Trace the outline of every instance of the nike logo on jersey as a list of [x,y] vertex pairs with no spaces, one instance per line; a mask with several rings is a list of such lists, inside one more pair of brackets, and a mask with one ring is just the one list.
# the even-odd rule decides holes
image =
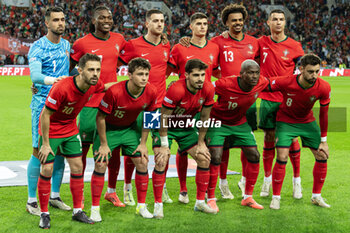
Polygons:
[[121,109],[126,108],[126,106],[119,106],[116,108]]
[[76,101],[74,102],[68,102],[68,105],[72,105],[76,103]]
[[141,54],[142,57],[146,56],[150,53],[145,53],[147,54]]
[[237,99],[239,97],[230,97],[230,99]]
[[193,56],[186,56],[186,59],[189,59],[195,55],[191,55]]
[[223,47],[226,48],[233,47],[231,45],[227,46],[224,45]]
[[94,53],[100,50],[101,49],[97,49],[95,50],[91,50],[92,53]]
[[295,96],[296,94],[287,93],[288,96]]
[[187,102],[180,102],[181,105],[187,104]]
[[270,49],[267,47],[263,47],[263,51],[264,50]]

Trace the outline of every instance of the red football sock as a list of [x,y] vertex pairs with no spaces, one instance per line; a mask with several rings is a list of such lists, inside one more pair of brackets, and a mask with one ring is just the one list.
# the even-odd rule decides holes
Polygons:
[[273,195],[275,195],[279,196],[281,192],[283,182],[285,175],[285,171],[286,163],[288,162],[284,162],[277,160],[276,161],[273,171],[272,177],[272,181]]
[[242,171],[242,176],[245,177],[246,177],[246,168],[248,161],[242,150],[241,151],[241,155]]
[[73,204],[73,208],[80,208],[82,207],[83,191],[84,187],[83,174],[72,174],[71,172],[70,181],[70,189],[72,194]]
[[160,172],[154,169],[153,174],[152,172],[152,177],[153,189],[155,202],[162,203],[162,195],[165,178],[165,173],[164,171]]
[[197,187],[197,197],[196,195],[197,200],[205,200],[205,194],[207,190],[210,177],[210,175],[209,168],[203,168],[197,167],[195,180]]
[[246,173],[246,180],[245,191],[245,195],[252,195],[254,188],[259,172],[259,165],[260,165],[259,161],[255,162],[250,161],[246,160],[247,162],[245,169]]
[[82,143],[82,154],[83,170],[83,174],[84,174],[86,166],[86,161],[87,155],[89,151],[91,143],[87,143],[86,142]]
[[313,171],[313,175],[314,179],[313,184],[313,191],[312,193],[316,194],[320,194],[327,174],[327,160],[316,160]]
[[265,140],[264,144],[263,153],[263,163],[264,167],[265,177],[269,177],[271,175],[272,165],[273,167],[273,162],[275,154],[275,143],[273,142],[266,142]]
[[228,167],[229,157],[229,149],[225,150],[223,150],[221,162],[220,167],[220,179],[226,179]]
[[183,153],[181,154],[178,152],[177,151],[176,158],[176,163],[177,171],[179,179],[180,185],[180,192],[187,192],[186,180],[187,172],[188,160],[187,153]]
[[47,177],[40,174],[38,181],[38,192],[39,200],[40,204],[41,212],[48,212],[48,207],[50,195],[51,186],[50,179],[51,181],[51,177]]
[[165,178],[169,167],[169,161],[168,159],[168,163],[167,163],[164,171],[165,175]]
[[215,198],[215,190],[216,188],[218,175],[220,167],[219,166],[221,165],[210,164],[210,176],[208,188],[208,198]]
[[289,149],[289,155],[293,168],[293,173],[294,177],[300,177],[300,146],[298,141],[293,141]]
[[[135,180],[135,184],[137,191],[137,202],[140,203],[145,203],[147,193],[149,177],[148,172],[143,173],[136,170]],[[161,188],[163,188],[162,186]]]
[[131,182],[132,176],[135,166],[133,162],[129,156],[124,156],[124,182],[128,184],[132,183]]
[[109,161],[108,166],[108,187],[114,189],[116,188],[117,178],[119,173],[120,165],[120,147],[116,148],[115,148],[112,153],[112,156]]
[[99,206],[100,204],[100,199],[104,185],[104,173],[99,173],[95,171],[94,171],[91,178],[91,190],[92,202],[92,206]]

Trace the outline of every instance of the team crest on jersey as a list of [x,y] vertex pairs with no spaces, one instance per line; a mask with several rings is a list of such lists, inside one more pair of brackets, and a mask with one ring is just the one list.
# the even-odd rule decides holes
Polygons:
[[211,53],[209,56],[211,63],[212,65],[214,58],[214,57]]
[[314,95],[313,94],[310,98],[310,102],[314,102],[316,100],[316,96]]
[[204,101],[204,99],[202,98],[199,99],[199,104],[202,105],[203,105]]
[[259,94],[257,91],[256,94],[255,93],[254,97],[256,100]]
[[146,109],[147,105],[148,106],[146,102],[142,107],[142,109]]
[[11,52],[16,53],[18,53],[20,48],[21,48],[21,41],[15,38],[9,38],[8,41],[8,47],[10,48]]
[[286,60],[290,59],[287,57],[290,52],[289,53],[288,49],[285,49],[283,52],[284,56],[282,56],[282,59]]
[[167,51],[164,51],[164,61],[168,61],[168,55]]
[[115,47],[119,53],[120,48],[118,44],[116,44]]
[[250,44],[249,43],[247,47],[249,48],[249,49],[248,53],[251,54],[255,53],[253,51],[253,46]]

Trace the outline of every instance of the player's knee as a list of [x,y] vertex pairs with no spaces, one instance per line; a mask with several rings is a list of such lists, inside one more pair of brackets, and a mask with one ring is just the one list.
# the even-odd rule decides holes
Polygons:
[[209,168],[210,162],[209,160],[200,160],[202,161],[198,161],[197,164],[199,167],[204,168]]
[[273,142],[275,139],[275,130],[271,129],[267,130],[265,130],[264,139],[264,141],[271,142]]
[[69,163],[70,167],[71,173],[75,174],[79,174],[82,173],[83,167],[82,161],[81,158],[79,160],[75,160]]
[[256,150],[258,149],[252,149],[244,151],[244,154],[248,160],[254,162],[258,162],[260,158],[260,155],[258,151]]
[[46,164],[42,165],[41,172],[43,175],[48,177],[52,176],[53,168],[53,163],[49,163],[51,164]]
[[100,163],[102,162],[96,162],[95,165],[95,171],[101,173],[105,173],[107,165],[107,163],[105,162]]
[[277,159],[280,161],[288,161],[288,155],[290,154],[286,153],[278,153],[277,151]]
[[134,158],[133,161],[135,165],[136,169],[137,170],[141,172],[146,172],[148,167],[148,165],[146,159],[141,159],[141,157],[137,157],[139,158]]
[[166,164],[156,164],[155,167],[156,170],[161,172],[165,170]]

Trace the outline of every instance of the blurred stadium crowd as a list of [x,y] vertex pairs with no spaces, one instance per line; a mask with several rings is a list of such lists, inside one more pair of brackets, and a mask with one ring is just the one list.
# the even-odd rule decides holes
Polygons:
[[[275,4],[283,4],[294,14],[295,18],[287,21],[287,35],[301,42],[305,52],[314,52],[322,58],[324,66],[335,68],[341,66],[350,68],[350,34],[349,30],[350,20],[350,6],[349,1],[338,1],[329,10],[326,4],[327,0],[308,0],[304,1],[288,0],[281,1],[275,0]],[[146,11],[140,8],[135,0],[112,0],[105,3],[98,0],[71,0],[55,1],[66,10],[66,32],[64,37],[72,43],[77,39],[89,33],[89,24],[94,7],[101,4],[107,5],[111,10],[114,18],[115,26],[114,31],[123,34],[127,40],[137,37],[145,32],[144,23]],[[218,35],[226,29],[221,22],[220,13],[224,6],[234,1],[220,0],[165,0],[164,2],[173,12],[171,25],[168,19],[166,29],[172,44],[178,43],[180,37],[190,35],[189,22],[189,17],[195,12],[199,11],[205,13],[209,18],[209,38]],[[33,0],[32,9],[1,6],[0,25],[0,33],[4,33],[17,38],[37,39],[46,34],[45,28],[43,24],[45,8],[53,2],[49,0]],[[244,4],[248,11],[249,15],[245,25],[245,32],[256,37],[269,34],[269,30],[266,24],[267,14],[258,8],[258,4],[270,4],[270,0],[245,1]],[[27,63],[26,57],[18,56],[8,56],[0,55],[0,60],[4,64],[23,64]]]

